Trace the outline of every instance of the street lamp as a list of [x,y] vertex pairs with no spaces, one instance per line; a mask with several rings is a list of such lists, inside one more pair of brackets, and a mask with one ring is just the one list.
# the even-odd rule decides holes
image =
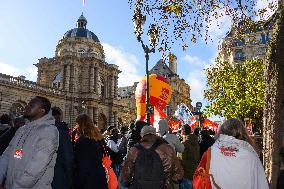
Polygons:
[[150,116],[151,110],[149,98],[149,72],[148,67],[149,57],[149,53],[155,53],[155,47],[156,47],[159,36],[159,32],[157,26],[154,24],[151,25],[149,30],[147,34],[149,38],[149,42],[151,47],[151,49],[146,45],[144,43],[141,37],[141,36],[143,33],[143,28],[146,20],[146,16],[142,15],[141,10],[138,6],[136,6],[132,20],[134,25],[135,34],[137,38],[138,42],[140,42],[144,51],[145,55],[146,63],[146,114],[147,124],[150,125]]

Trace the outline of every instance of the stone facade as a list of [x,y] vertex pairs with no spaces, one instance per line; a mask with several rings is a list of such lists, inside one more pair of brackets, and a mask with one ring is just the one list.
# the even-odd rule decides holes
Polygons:
[[268,47],[268,43],[272,35],[272,30],[275,18],[275,14],[265,23],[257,23],[255,31],[249,31],[243,36],[245,37],[240,37],[236,36],[236,29],[232,29],[230,33],[226,36],[222,44],[219,49],[218,61],[227,62],[231,64],[244,61],[247,59],[254,59],[252,58],[264,59]]
[[110,125],[117,125],[119,119],[118,114],[124,118],[123,110],[126,108],[118,100],[118,75],[120,72],[117,65],[112,64],[108,64],[105,60],[104,50],[97,37],[94,33],[86,29],[87,21],[85,17],[81,15],[77,22],[77,27],[66,32],[62,39],[57,44],[54,58],[41,58],[35,65],[38,69],[38,75],[37,82],[28,81],[21,77],[14,77],[3,74],[0,74],[0,114],[5,113],[20,114],[23,110],[23,108],[32,96],[38,95],[47,97],[52,102],[52,106],[58,107],[63,112],[63,120],[73,126],[77,115],[81,113],[87,113],[94,121],[98,122],[98,126],[103,129]]

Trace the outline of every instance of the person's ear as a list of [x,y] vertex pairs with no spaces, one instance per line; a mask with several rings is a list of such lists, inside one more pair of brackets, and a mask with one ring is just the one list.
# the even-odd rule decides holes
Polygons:
[[46,113],[45,110],[45,109],[41,108],[40,111],[43,115],[44,114]]

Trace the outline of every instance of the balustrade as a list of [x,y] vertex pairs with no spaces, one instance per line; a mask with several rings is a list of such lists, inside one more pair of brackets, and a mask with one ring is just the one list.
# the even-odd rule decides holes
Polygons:
[[55,94],[59,95],[63,93],[59,90],[58,89],[41,86],[39,85],[35,82],[23,79],[19,77],[15,77],[8,75],[0,73],[0,83],[3,83],[12,85],[21,87],[26,88],[33,90],[48,93]]

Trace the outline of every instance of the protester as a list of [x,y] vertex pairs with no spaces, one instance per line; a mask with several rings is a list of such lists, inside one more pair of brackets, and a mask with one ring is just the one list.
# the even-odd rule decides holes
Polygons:
[[72,185],[72,178],[73,160],[74,156],[72,146],[71,140],[68,132],[69,130],[67,124],[61,120],[62,118],[61,112],[57,109],[56,108],[52,108],[52,115],[55,119],[55,125],[57,128],[59,132],[59,145],[58,149],[56,162],[54,170],[54,176],[52,184],[52,188],[55,189],[70,189]]
[[192,182],[194,173],[198,165],[200,157],[200,149],[197,136],[195,134],[191,134],[191,128],[188,124],[183,127],[182,133],[183,137],[183,144],[185,148],[183,153],[178,153],[178,157],[180,158],[184,171],[184,178],[180,185],[180,189],[191,189],[192,187]]
[[214,138],[213,139],[210,135],[210,132],[207,130],[203,130],[200,132],[201,136],[200,149],[200,157],[202,157],[202,156],[207,149],[213,145],[215,141]]
[[59,143],[58,131],[54,125],[55,121],[49,112],[51,105],[48,99],[44,97],[36,96],[29,102],[25,109],[24,115],[30,122],[18,129],[14,137],[0,159],[0,182],[1,184],[6,177],[5,186],[6,189],[22,188],[37,189],[50,189],[53,176],[55,163],[57,154],[56,153]]
[[123,185],[132,189],[146,189],[153,188],[174,189],[174,183],[178,183],[182,179],[183,175],[183,170],[174,150],[165,140],[156,135],[156,131],[154,127],[150,126],[144,126],[141,132],[141,136],[142,138],[140,143],[131,148],[124,163],[122,170],[121,177],[121,181]]
[[7,114],[3,114],[0,118],[0,136],[6,132],[10,127],[11,123],[11,119],[9,115]]
[[123,158],[126,156],[127,152],[127,141],[128,143],[127,134],[128,128],[126,127],[121,127],[120,131],[120,135],[122,139],[121,147],[121,151]]
[[133,122],[131,122],[128,127],[127,139],[129,139],[131,134],[135,127],[135,123]]
[[123,139],[119,134],[119,132],[117,128],[113,128],[110,132],[111,134],[109,138],[108,137],[107,145],[109,149],[110,159],[111,157],[112,163],[112,167],[117,176],[118,177],[119,177],[121,168],[121,165],[123,161],[124,153],[123,151],[126,144],[126,141],[123,141]]
[[199,144],[201,142],[200,129],[199,127],[195,127],[193,131],[193,134],[197,136]]
[[181,152],[181,154],[184,150],[184,146],[180,141],[177,135],[173,134],[174,133],[169,133],[169,128],[168,121],[163,119],[158,122],[158,125],[156,129],[157,133],[162,137],[173,147],[176,152]]
[[108,189],[107,180],[105,170],[102,164],[102,158],[103,156],[105,143],[102,135],[97,127],[94,127],[93,123],[90,117],[85,114],[80,114],[76,119],[76,124],[78,125],[78,129],[77,133],[79,137],[75,145],[75,166],[74,177],[73,181],[76,189]]
[[0,136],[0,156],[2,155],[5,150],[8,146],[10,142],[15,135],[16,132],[20,127],[25,125],[25,119],[21,117],[17,117],[19,118],[15,118],[15,120],[14,120],[12,125],[14,126],[10,128],[4,133],[4,134]]
[[104,139],[106,139],[106,141],[111,134],[111,130],[116,127],[112,126],[109,126],[105,132],[103,134]]
[[128,136],[129,136],[128,141],[128,146],[127,144],[128,152],[132,146],[133,147],[136,144],[140,142],[141,136],[140,134],[142,129],[147,123],[143,121],[142,121],[139,120],[135,122],[135,126],[131,129]]
[[251,140],[245,127],[241,121],[237,119],[227,119],[221,126],[216,137],[216,141],[211,148],[210,147],[204,155],[194,175],[193,186],[195,189],[204,188],[207,182],[208,188],[237,189],[241,188],[258,189],[269,189],[268,184],[263,167],[257,154],[254,148],[254,145]]

